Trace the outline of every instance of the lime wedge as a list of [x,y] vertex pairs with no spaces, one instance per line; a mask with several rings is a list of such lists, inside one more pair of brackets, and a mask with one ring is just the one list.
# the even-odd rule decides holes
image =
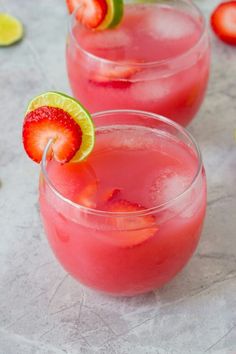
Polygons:
[[34,98],[29,104],[27,109],[26,114],[40,107],[45,106],[54,107],[62,109],[68,113],[80,127],[82,132],[82,142],[80,148],[74,156],[71,162],[78,162],[83,160],[89,155],[92,150],[94,146],[95,138],[95,131],[93,121],[89,113],[78,101],[73,98],[62,93],[56,92],[47,92]]
[[23,35],[23,26],[21,22],[15,18],[5,13],[0,13],[0,46],[9,46],[22,39]]
[[122,18],[123,14],[123,0],[106,0],[107,4],[107,13],[105,18],[102,22],[102,23],[95,29],[102,30],[109,28],[113,28],[119,24]]

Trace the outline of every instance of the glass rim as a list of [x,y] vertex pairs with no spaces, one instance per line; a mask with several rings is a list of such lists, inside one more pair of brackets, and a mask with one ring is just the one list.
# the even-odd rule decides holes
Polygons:
[[[189,55],[199,46],[200,46],[204,38],[207,33],[207,29],[206,20],[202,12],[198,6],[191,0],[186,0],[192,8],[196,10],[201,19],[202,23],[202,27],[201,34],[196,42],[193,46],[183,53],[170,58],[169,58],[147,62],[135,62],[120,61],[112,60],[100,57],[88,51],[81,46],[76,39],[73,33],[73,24],[75,20],[75,17],[80,5],[75,8],[73,12],[69,15],[68,26],[68,32],[73,41],[80,51],[90,58],[94,60],[108,65],[125,66],[128,64],[131,66],[137,66],[135,67],[145,68],[155,66],[161,66],[166,64],[173,63],[176,61],[183,59]],[[127,4],[130,5],[131,3]],[[154,3],[149,3],[152,4]]]
[[146,208],[145,210],[129,212],[119,212],[107,211],[99,210],[87,207],[74,202],[60,193],[51,180],[47,172],[47,153],[53,141],[52,139],[49,140],[44,150],[43,155],[41,162],[41,171],[44,178],[47,184],[54,194],[61,200],[73,207],[88,214],[91,214],[99,216],[114,217],[130,217],[146,215],[153,214],[162,211],[166,209],[171,205],[177,202],[190,190],[198,178],[202,170],[203,165],[201,152],[197,142],[190,132],[186,129],[177,123],[163,116],[149,112],[138,110],[121,109],[119,110],[110,110],[98,112],[92,114],[92,118],[99,118],[99,116],[119,114],[139,115],[158,120],[165,123],[169,126],[174,127],[177,131],[181,133],[191,141],[195,150],[198,163],[195,173],[190,183],[181,193],[165,202],[150,208]]

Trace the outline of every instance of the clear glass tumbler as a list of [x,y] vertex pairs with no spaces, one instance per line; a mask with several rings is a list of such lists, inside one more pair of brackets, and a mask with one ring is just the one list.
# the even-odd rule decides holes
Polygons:
[[[44,153],[39,189],[41,214],[45,230],[52,249],[57,258],[66,271],[82,283],[92,288],[115,295],[132,295],[149,291],[162,286],[175,276],[186,264],[192,255],[198,243],[206,210],[206,180],[199,147],[191,135],[183,127],[168,119],[151,113],[127,110],[118,110],[97,113],[93,115],[96,128],[96,139],[95,150],[85,162],[77,166],[72,163],[61,165],[46,159],[48,146]],[[117,173],[127,170],[127,175],[123,174],[123,186],[134,199],[138,190],[144,201],[147,196],[160,198],[147,208],[129,212],[103,210],[92,206],[87,207],[75,201],[76,184],[80,178],[92,178],[96,166],[102,169],[105,177],[109,174],[109,182],[113,178],[111,173],[118,168],[114,178],[118,178]],[[156,158],[160,163],[156,170],[162,178],[159,186],[142,182],[146,177],[155,179],[154,173],[151,169],[152,158],[152,146],[155,147]],[[172,161],[180,161],[177,171],[164,170],[166,157]],[[99,134],[105,134],[103,139],[109,139],[110,143],[103,146],[104,157],[96,161],[101,142]],[[111,153],[116,148],[116,159],[111,159],[112,166],[105,166],[106,155]],[[187,173],[191,161],[191,173],[187,182],[178,190]],[[116,129],[120,129],[118,139],[110,138]],[[123,170],[117,167],[120,163],[119,150],[122,155]],[[135,178],[130,177],[129,167],[132,173],[138,172]],[[125,156],[133,156],[130,161],[126,163]],[[86,173],[80,176],[80,169]],[[130,139],[122,139],[127,135]],[[137,151],[132,152],[133,146]],[[139,172],[142,166],[143,173]]]
[[92,113],[99,111],[115,109],[134,109],[152,112],[165,116],[185,126],[194,118],[204,98],[208,81],[210,62],[210,50],[208,34],[204,18],[199,9],[189,0],[177,0],[142,2],[134,0],[125,5],[123,21],[113,30],[93,31],[85,28],[76,21],[76,11],[70,18],[66,54],[69,81],[74,95]]

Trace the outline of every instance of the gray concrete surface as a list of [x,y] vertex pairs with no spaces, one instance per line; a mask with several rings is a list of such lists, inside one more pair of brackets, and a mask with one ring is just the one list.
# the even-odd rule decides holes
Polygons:
[[[0,196],[0,354],[98,353],[119,354],[180,354],[203,353],[231,354],[236,353],[236,147],[233,134],[236,124],[236,49],[222,44],[212,34],[212,73],[207,97],[197,118],[189,128],[200,143],[208,177],[208,211],[201,243],[189,265],[171,283],[161,290],[133,298],[115,298],[99,294],[82,286],[65,273],[55,259],[48,245],[39,219],[37,201],[37,184],[38,168],[27,159],[21,146],[21,128],[24,111],[28,100],[38,93],[51,89],[69,91],[65,72],[64,51],[66,24],[66,10],[63,0],[34,1],[30,0],[0,0],[0,11],[7,11],[19,17],[25,25],[26,38],[18,45],[0,50],[0,177],[1,181]],[[213,0],[196,1],[208,17],[210,12],[219,1]]]

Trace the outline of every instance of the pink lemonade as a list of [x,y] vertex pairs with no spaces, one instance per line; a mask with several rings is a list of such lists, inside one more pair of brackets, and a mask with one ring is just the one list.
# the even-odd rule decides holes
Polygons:
[[181,0],[177,2],[169,1],[165,3],[133,4],[125,5],[123,21],[114,29],[101,31],[92,31],[82,26],[72,16],[72,23],[67,45],[67,62],[68,74],[73,93],[90,112],[94,112],[112,109],[136,109],[160,114],[170,118],[185,126],[189,123],[199,109],[205,94],[209,73],[209,42],[203,18],[200,13],[190,2]]
[[[201,231],[206,207],[206,181],[198,149],[186,131],[167,120],[150,114],[131,112],[114,111],[95,115],[96,133],[96,140],[94,149],[85,162],[77,163],[69,163],[62,165],[54,161],[44,161],[40,184],[40,204],[42,219],[50,245],[59,261],[70,274],[87,286],[106,292],[119,295],[131,295],[148,291],[162,286],[180,271],[192,255],[197,245]],[[125,213],[123,208],[112,209],[111,205],[130,206],[138,206],[135,213],[129,207]]]

